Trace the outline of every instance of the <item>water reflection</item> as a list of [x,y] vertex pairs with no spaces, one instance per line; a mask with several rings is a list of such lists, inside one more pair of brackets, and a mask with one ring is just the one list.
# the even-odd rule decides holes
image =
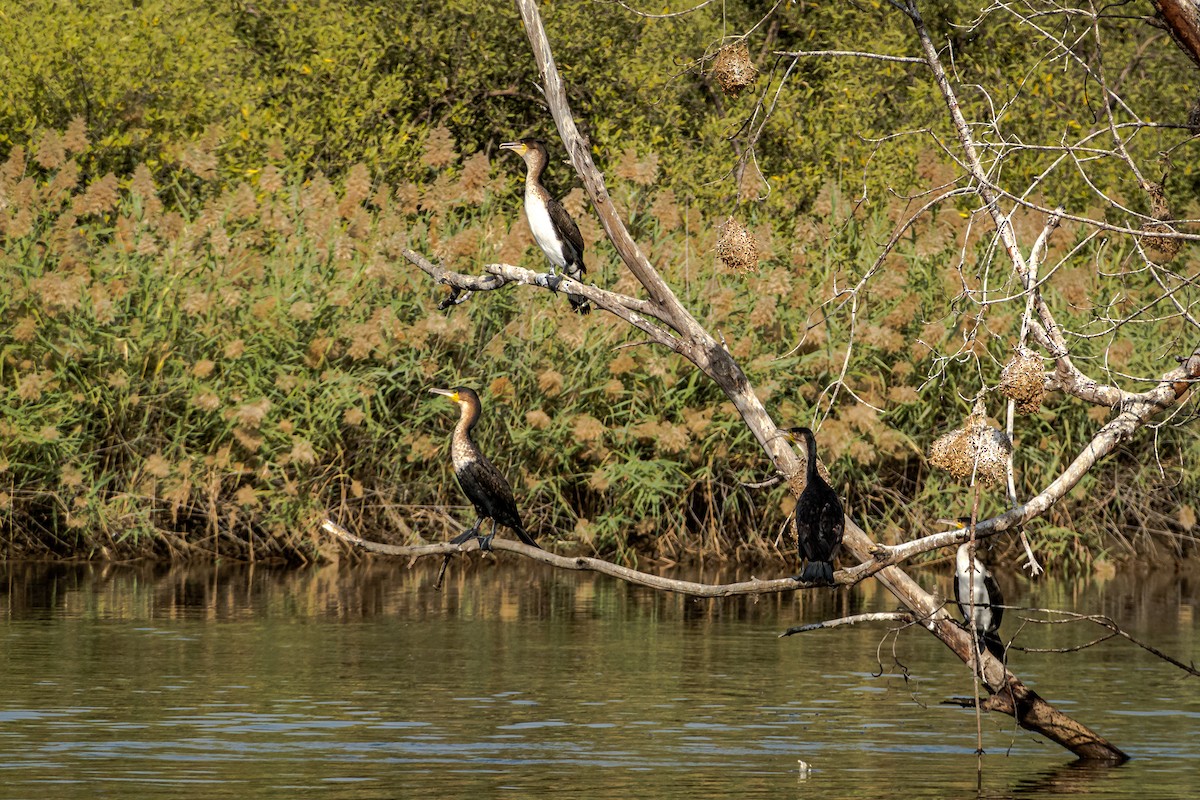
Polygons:
[[[208,797],[281,797],[319,790],[338,797],[461,796],[513,792],[523,796],[908,796],[1041,797],[1085,792],[1100,797],[1142,797],[1149,785],[1167,796],[1188,796],[1200,761],[1200,705],[1189,680],[1127,645],[1112,644],[1070,657],[1014,655],[1016,670],[1046,696],[1135,755],[1130,766],[1100,771],[1065,765],[1066,755],[996,717],[985,717],[985,770],[977,786],[974,716],[938,705],[946,697],[971,693],[969,676],[932,638],[917,630],[890,637],[876,625],[777,640],[775,634],[799,622],[895,606],[879,587],[712,601],[660,594],[606,579],[515,562],[473,559],[454,564],[443,592],[432,591],[436,567],[387,562],[286,571],[245,567],[172,568],[81,565],[5,565],[0,572],[0,744],[1,796],[93,797],[98,790],[143,796],[189,789]],[[1020,602],[1108,614],[1135,634],[1187,660],[1197,657],[1196,580],[1043,583]],[[1021,634],[1033,646],[1089,639],[1095,632],[1037,626]],[[733,568],[679,576],[714,582],[748,578]],[[919,576],[930,588],[950,589],[945,575]]]

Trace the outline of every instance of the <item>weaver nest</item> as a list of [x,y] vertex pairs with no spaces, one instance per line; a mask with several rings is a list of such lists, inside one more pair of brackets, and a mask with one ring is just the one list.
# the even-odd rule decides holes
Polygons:
[[1014,401],[1016,412],[1023,414],[1033,414],[1040,408],[1045,391],[1045,385],[1041,358],[1035,352],[1021,347],[1002,370],[999,386],[1002,395]]
[[716,246],[716,254],[727,267],[742,273],[748,273],[757,269],[759,258],[757,243],[751,233],[735,219],[731,215],[723,225]]
[[1144,186],[1148,192],[1150,203],[1150,215],[1154,220],[1144,222],[1141,227],[1144,234],[1142,241],[1143,246],[1158,256],[1161,262],[1168,262],[1176,256],[1181,248],[1182,240],[1153,234],[1173,233],[1177,232],[1166,222],[1171,216],[1163,185],[1159,183],[1150,183]]
[[970,481],[973,475],[979,484],[988,486],[1005,481],[1007,461],[1012,449],[1011,443],[1006,434],[988,423],[983,402],[981,398],[976,401],[971,413],[964,422],[963,426],[940,437],[930,446],[929,461],[931,465],[946,470],[958,481]]
[[736,96],[741,90],[755,81],[758,72],[750,58],[747,46],[742,40],[722,47],[716,56],[711,73],[727,95]]
[[1170,238],[1153,234],[1175,233],[1174,229],[1169,225],[1163,222],[1152,222],[1146,221],[1141,227],[1143,233],[1142,240],[1143,246],[1157,255],[1162,263],[1169,262],[1177,255],[1181,247],[1181,240],[1177,238]]

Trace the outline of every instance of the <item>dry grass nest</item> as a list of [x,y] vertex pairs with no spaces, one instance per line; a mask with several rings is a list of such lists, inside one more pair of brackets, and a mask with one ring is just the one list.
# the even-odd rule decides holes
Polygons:
[[716,252],[721,261],[729,268],[742,273],[747,273],[757,270],[759,256],[757,243],[752,234],[734,218],[730,216],[723,225],[716,246]]
[[711,72],[727,95],[735,96],[744,88],[752,84],[757,76],[757,71],[749,55],[748,48],[743,40],[722,47],[717,55]]
[[1045,392],[1044,374],[1040,355],[1030,350],[1021,347],[1002,370],[999,386],[1002,395],[1014,401],[1016,412],[1023,414],[1033,414],[1040,408]]
[[1143,233],[1142,242],[1144,247],[1157,256],[1162,263],[1172,260],[1178,253],[1181,247],[1181,239],[1173,238],[1155,235],[1165,233],[1172,234],[1176,231],[1169,225],[1164,222],[1151,222],[1147,221],[1141,227]]
[[1003,482],[1006,476],[1006,464],[1012,448],[1011,443],[1006,434],[988,423],[983,402],[979,399],[961,427],[937,439],[930,448],[929,461],[931,465],[946,470],[957,480],[969,482],[973,475],[979,484],[988,486]]
[[1153,252],[1163,263],[1172,260],[1179,252],[1182,243],[1180,239],[1154,235],[1152,234],[1175,233],[1175,230],[1164,221],[1170,219],[1171,215],[1163,184],[1158,183],[1143,184],[1149,196],[1150,206],[1150,215],[1154,220],[1142,223],[1141,229],[1146,235],[1142,239],[1143,246]]

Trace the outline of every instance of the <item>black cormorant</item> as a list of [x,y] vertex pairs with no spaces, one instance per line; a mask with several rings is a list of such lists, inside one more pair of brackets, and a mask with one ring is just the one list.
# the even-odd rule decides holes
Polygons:
[[[552,275],[555,268],[562,269],[567,276],[581,282],[586,272],[583,260],[584,243],[578,227],[561,203],[550,195],[540,181],[548,162],[547,150],[544,143],[537,139],[527,138],[518,141],[501,143],[500,148],[511,150],[523,158],[527,170],[524,206],[528,222],[536,242],[550,261]],[[581,314],[590,313],[590,305],[587,299],[578,294],[569,294],[568,298],[573,310]]]
[[996,633],[1003,617],[1003,598],[991,572],[977,556],[973,557],[970,551],[970,543],[964,543],[957,549],[954,587],[955,597],[964,621],[975,630],[980,652],[985,648],[1002,661],[1004,657],[1004,645]]
[[[451,389],[433,388],[430,392],[448,397],[459,406],[460,416],[452,435],[451,458],[458,483],[474,506],[477,514],[477,520],[471,528],[451,540],[457,545],[479,535],[482,550],[490,549],[490,543],[495,534],[497,522],[512,529],[521,541],[538,548],[536,541],[523,527],[510,485],[499,471],[482,453],[471,437],[471,431],[480,417],[481,405],[477,393],[468,387],[455,387]],[[478,534],[484,517],[492,520],[491,533],[485,537]]]
[[800,559],[808,562],[797,577],[799,581],[833,583],[833,560],[839,552],[844,532],[844,514],[842,505],[836,493],[818,473],[815,438],[813,432],[807,427],[790,428],[785,432],[791,441],[803,440],[807,453],[807,468],[806,486],[797,500],[794,512],[795,527]]

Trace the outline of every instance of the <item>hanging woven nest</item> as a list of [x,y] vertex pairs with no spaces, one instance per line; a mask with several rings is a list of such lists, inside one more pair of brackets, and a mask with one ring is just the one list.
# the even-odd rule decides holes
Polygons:
[[1145,185],[1150,200],[1150,215],[1154,220],[1144,222],[1140,228],[1145,234],[1142,239],[1143,246],[1157,256],[1160,263],[1170,262],[1178,253],[1182,243],[1180,239],[1152,234],[1173,233],[1177,232],[1164,220],[1170,219],[1171,215],[1163,184],[1157,183],[1150,183]]
[[741,273],[748,273],[757,270],[759,259],[757,243],[752,234],[734,218],[730,216],[723,225],[716,246],[716,254],[726,267]]
[[929,451],[929,461],[931,465],[946,470],[957,480],[969,482],[973,475],[979,484],[988,486],[1005,481],[1007,463],[1012,447],[1006,434],[988,423],[983,402],[981,398],[976,401],[971,413],[966,419],[962,427],[942,436],[934,442]]
[[1037,412],[1041,405],[1045,391],[1044,373],[1040,356],[1036,353],[1025,348],[1019,348],[1017,352],[1002,370],[999,386],[1000,393],[1015,402],[1015,408],[1018,413],[1027,415]]
[[1164,222],[1152,222],[1146,221],[1141,227],[1143,232],[1142,241],[1143,246],[1157,256],[1157,263],[1165,263],[1170,261],[1179,253],[1181,246],[1181,239],[1153,234],[1172,234],[1176,232],[1172,227]]
[[730,96],[735,96],[744,88],[752,84],[757,76],[757,71],[749,55],[748,48],[743,40],[722,47],[716,56],[711,73],[716,79],[725,93]]

